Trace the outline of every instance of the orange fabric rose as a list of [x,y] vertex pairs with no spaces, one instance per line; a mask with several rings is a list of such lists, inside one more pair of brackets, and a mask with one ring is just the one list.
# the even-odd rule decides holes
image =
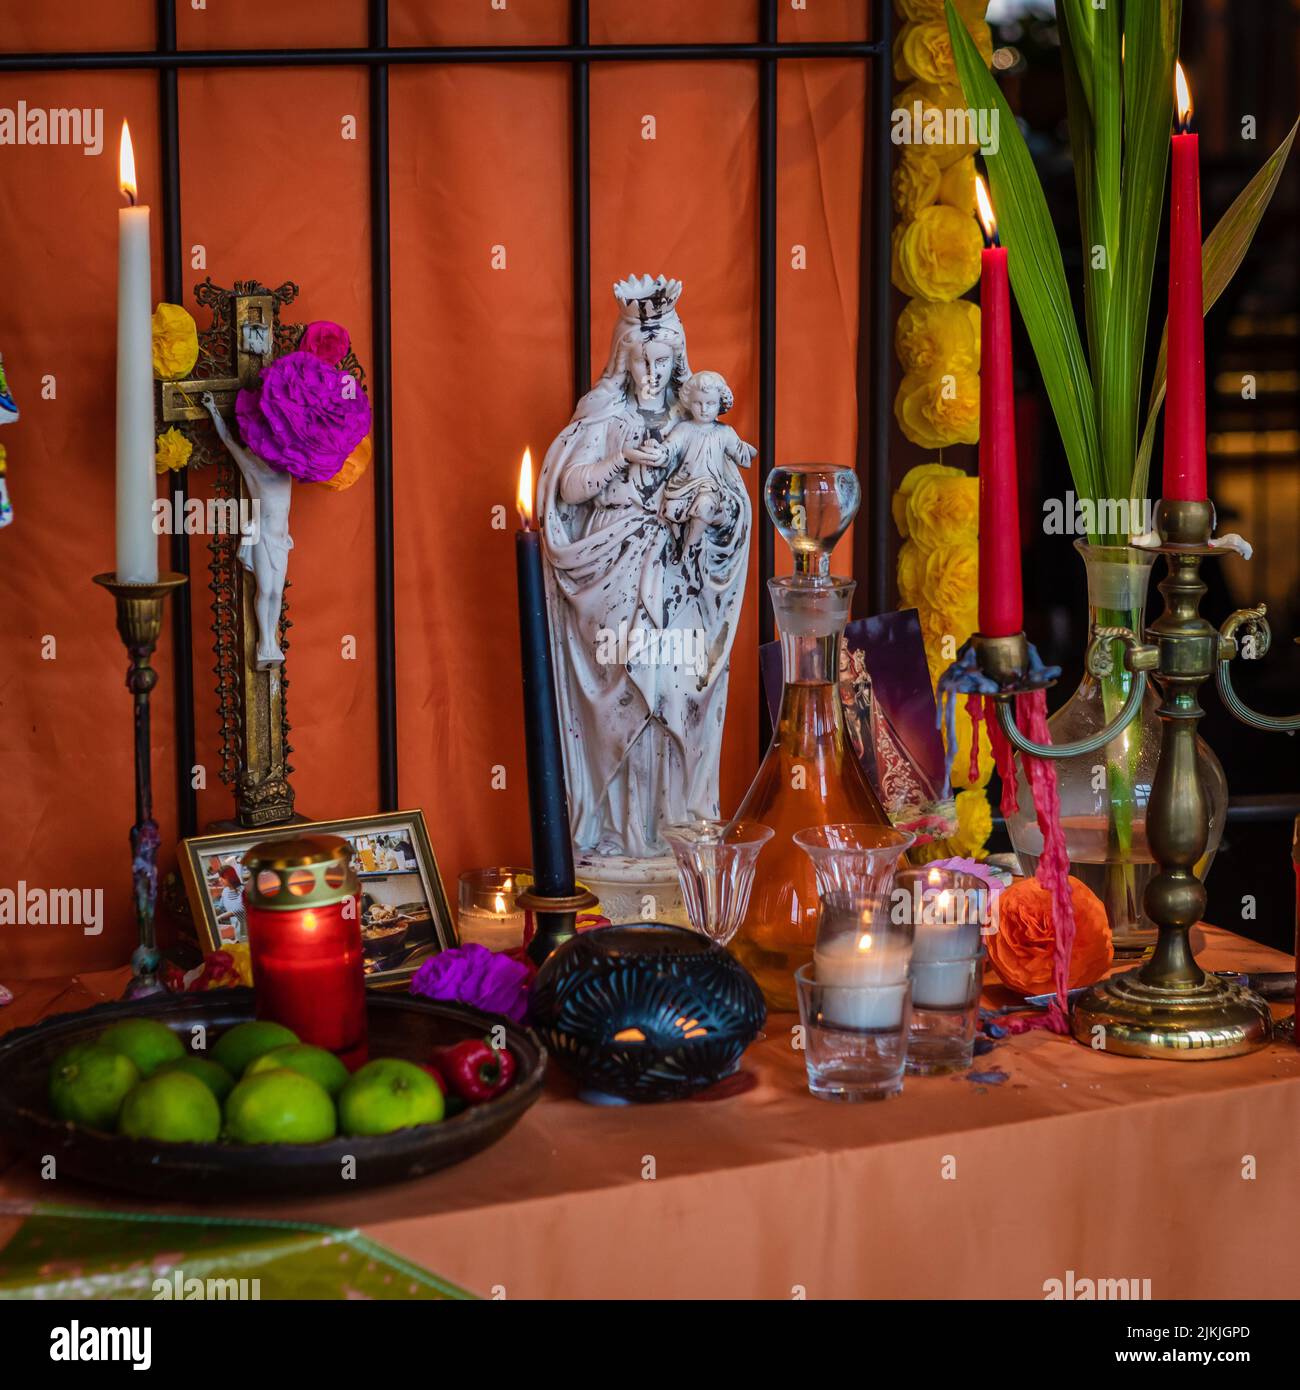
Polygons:
[[[1051,893],[1034,878],[1020,879],[998,897],[996,931],[987,938],[989,957],[1004,985],[1023,996],[1052,991],[1054,938]],[[1102,902],[1083,882],[1072,876],[1068,877],[1076,927],[1068,988],[1090,985],[1101,979],[1113,960],[1111,932]]]

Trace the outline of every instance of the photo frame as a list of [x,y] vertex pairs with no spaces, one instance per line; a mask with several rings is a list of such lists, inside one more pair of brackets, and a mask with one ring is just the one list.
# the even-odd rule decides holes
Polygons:
[[187,838],[180,843],[180,868],[203,952],[248,939],[242,905],[243,857],[255,844],[313,834],[340,835],[353,845],[353,866],[360,884],[367,985],[374,988],[397,987],[409,979],[422,959],[458,944],[456,928],[421,810],[408,811],[266,828],[241,829]]

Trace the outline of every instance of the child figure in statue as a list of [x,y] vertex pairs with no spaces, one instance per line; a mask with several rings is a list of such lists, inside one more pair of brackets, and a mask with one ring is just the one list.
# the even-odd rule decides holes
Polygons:
[[735,404],[732,392],[720,372],[700,371],[688,378],[679,391],[679,400],[690,412],[689,418],[679,421],[664,435],[671,465],[675,465],[662,494],[662,516],[680,528],[681,551],[685,553],[698,543],[709,526],[726,526],[740,514],[735,495],[744,490],[736,467],[749,467],[758,450],[739,438],[735,430],[718,419]]
[[256,583],[255,610],[258,630],[257,667],[264,670],[283,663],[284,657],[278,639],[289,550],[294,546],[288,530],[293,475],[273,468],[234,438],[211,393],[204,392],[200,400],[212,419],[215,430],[240,471],[253,504],[254,528],[242,541],[238,559],[254,576]]

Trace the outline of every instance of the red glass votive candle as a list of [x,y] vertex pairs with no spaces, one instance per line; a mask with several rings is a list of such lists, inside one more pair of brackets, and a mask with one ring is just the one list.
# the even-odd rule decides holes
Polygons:
[[244,893],[257,1016],[289,1027],[302,1041],[332,1051],[352,1070],[367,1061],[366,1001],[358,883],[351,866],[351,845],[342,837],[321,835],[268,841],[251,848],[242,861],[249,875]]

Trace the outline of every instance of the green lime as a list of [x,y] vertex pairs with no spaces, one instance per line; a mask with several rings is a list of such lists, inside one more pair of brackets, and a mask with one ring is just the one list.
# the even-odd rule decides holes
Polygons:
[[112,1025],[98,1039],[99,1043],[127,1056],[134,1062],[142,1077],[149,1078],[163,1063],[185,1056],[186,1049],[180,1038],[172,1030],[156,1020],[130,1017]]
[[245,1077],[280,1068],[296,1071],[312,1079],[324,1088],[331,1097],[335,1097],[349,1079],[349,1073],[345,1065],[330,1051],[307,1044],[295,1044],[272,1049],[251,1062],[244,1073]]
[[226,1101],[225,1118],[227,1137],[237,1143],[313,1143],[333,1137],[336,1132],[336,1116],[333,1101],[321,1085],[298,1071],[280,1068],[248,1075],[235,1086]]
[[163,1064],[154,1075],[159,1076],[180,1072],[193,1076],[205,1084],[219,1103],[224,1101],[236,1082],[226,1069],[218,1063],[208,1058],[195,1055],[189,1055]]
[[127,1096],[119,1115],[118,1130],[123,1136],[169,1142],[209,1142],[218,1139],[221,1126],[221,1111],[217,1100],[205,1082],[185,1072],[174,1071],[168,1074],[157,1074],[139,1083]]
[[52,1111],[58,1119],[98,1129],[112,1130],[124,1099],[140,1079],[139,1069],[127,1055],[95,1042],[83,1042],[70,1047],[53,1064],[50,1075],[49,1096]]
[[270,1050],[281,1046],[297,1044],[299,1040],[291,1030],[271,1021],[255,1020],[239,1024],[222,1035],[212,1050],[212,1057],[237,1079],[242,1076],[249,1063]]
[[359,1136],[385,1134],[399,1129],[442,1121],[446,1109],[440,1087],[432,1076],[414,1063],[405,1060],[388,1058],[371,1061],[352,1075],[338,1097],[340,1125],[346,1134]]

